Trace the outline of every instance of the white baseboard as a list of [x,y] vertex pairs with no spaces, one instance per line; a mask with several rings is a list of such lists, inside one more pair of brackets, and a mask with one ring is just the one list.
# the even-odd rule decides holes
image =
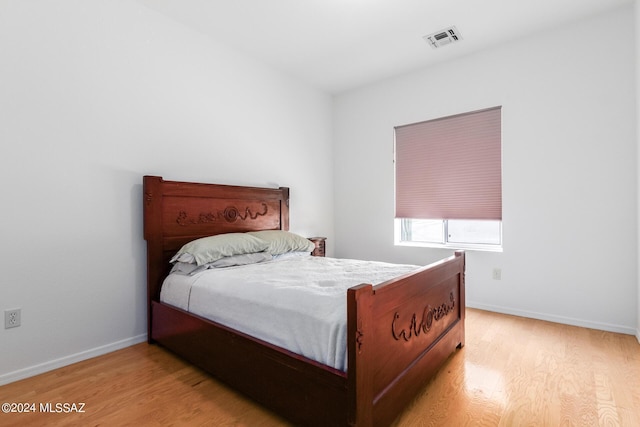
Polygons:
[[467,300],[465,305],[468,307],[494,312],[541,320],[557,323],[587,328],[636,336],[640,343],[640,332],[631,327],[622,326],[599,322],[595,322],[586,320],[548,314],[523,310],[519,310],[506,307],[483,304]]
[[99,356],[143,342],[147,340],[147,333],[102,346],[84,351],[40,364],[4,374],[0,376],[0,386],[24,379],[79,362],[85,360]]

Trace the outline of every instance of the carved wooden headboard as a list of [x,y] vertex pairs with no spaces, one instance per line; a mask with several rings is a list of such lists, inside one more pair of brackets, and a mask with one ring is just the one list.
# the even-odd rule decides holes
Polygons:
[[224,233],[260,230],[289,229],[289,189],[285,187],[276,188],[264,188],[168,181],[156,176],[143,176],[144,203],[144,237],[147,242],[147,280],[148,302],[158,299],[161,285],[170,268],[169,260],[182,245],[194,239]]

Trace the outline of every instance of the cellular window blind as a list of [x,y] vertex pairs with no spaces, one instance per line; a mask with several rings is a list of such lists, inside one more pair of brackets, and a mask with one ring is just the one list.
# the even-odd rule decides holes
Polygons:
[[395,132],[396,214],[396,218],[502,220],[501,127],[501,106],[487,109],[396,127]]

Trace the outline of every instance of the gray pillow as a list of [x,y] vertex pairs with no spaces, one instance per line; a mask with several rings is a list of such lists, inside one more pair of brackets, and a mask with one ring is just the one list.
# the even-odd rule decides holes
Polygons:
[[181,262],[179,261],[174,263],[171,273],[186,275],[193,275],[205,270],[213,268],[222,268],[234,266],[239,266],[252,264],[270,260],[274,257],[265,251],[256,253],[237,255],[222,258],[216,261],[199,266],[195,263]]
[[270,243],[247,233],[226,233],[197,239],[186,244],[177,252],[171,260],[172,263],[190,257],[182,257],[183,254],[191,254],[195,263],[199,266],[213,262],[226,257],[251,253],[263,252],[269,247]]
[[267,252],[273,255],[277,255],[289,252],[310,252],[314,250],[315,244],[306,238],[294,233],[282,230],[266,230],[262,231],[250,232],[246,233],[268,242]]
[[273,258],[272,255],[266,252],[259,252],[255,253],[251,253],[238,255],[222,258],[206,265],[215,268],[221,268],[233,266],[238,266],[252,264],[270,260]]

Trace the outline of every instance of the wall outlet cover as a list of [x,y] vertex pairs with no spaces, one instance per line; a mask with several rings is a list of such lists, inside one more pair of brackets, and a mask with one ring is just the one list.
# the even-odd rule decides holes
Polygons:
[[13,328],[20,326],[21,322],[21,309],[9,309],[4,311],[5,329]]

